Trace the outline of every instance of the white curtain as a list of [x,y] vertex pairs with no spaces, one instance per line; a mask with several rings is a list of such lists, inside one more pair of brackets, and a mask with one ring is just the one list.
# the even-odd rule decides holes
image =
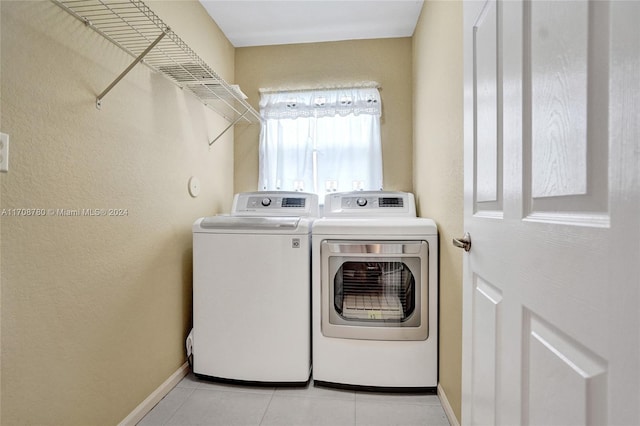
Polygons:
[[327,192],[382,189],[382,161],[380,129],[381,104],[379,91],[375,88],[357,88],[295,92],[261,94],[260,110],[263,120],[260,139],[259,189],[264,190],[285,190],[314,192],[318,194],[322,203]]

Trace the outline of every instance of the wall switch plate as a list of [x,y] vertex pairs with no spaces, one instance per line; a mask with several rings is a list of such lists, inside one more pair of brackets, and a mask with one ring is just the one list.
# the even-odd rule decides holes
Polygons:
[[4,133],[0,133],[0,172],[8,172],[9,162],[9,135]]

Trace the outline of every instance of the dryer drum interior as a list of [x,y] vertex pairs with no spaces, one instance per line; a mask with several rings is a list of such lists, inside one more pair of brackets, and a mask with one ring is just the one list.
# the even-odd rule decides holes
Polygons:
[[341,265],[334,277],[334,308],[341,318],[348,321],[352,320],[377,322],[378,321],[399,323],[405,321],[415,312],[416,302],[416,282],[413,273],[402,261],[379,261],[373,262],[347,261]]

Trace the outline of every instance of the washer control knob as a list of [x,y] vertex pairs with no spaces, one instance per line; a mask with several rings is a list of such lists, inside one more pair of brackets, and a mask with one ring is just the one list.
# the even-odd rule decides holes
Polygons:
[[367,205],[367,202],[366,198],[358,198],[356,201],[357,205],[361,207]]
[[271,199],[269,198],[263,198],[261,202],[262,206],[268,207],[271,203]]

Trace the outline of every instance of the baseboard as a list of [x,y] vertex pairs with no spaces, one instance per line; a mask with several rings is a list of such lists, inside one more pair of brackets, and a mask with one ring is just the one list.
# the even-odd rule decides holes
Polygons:
[[460,426],[460,423],[455,415],[443,389],[439,383],[437,389],[437,394],[439,398],[446,415],[451,426]]
[[163,398],[189,373],[189,367],[188,363],[185,363],[166,380],[141,403],[124,419],[120,422],[118,426],[134,426],[143,419],[145,415]]

